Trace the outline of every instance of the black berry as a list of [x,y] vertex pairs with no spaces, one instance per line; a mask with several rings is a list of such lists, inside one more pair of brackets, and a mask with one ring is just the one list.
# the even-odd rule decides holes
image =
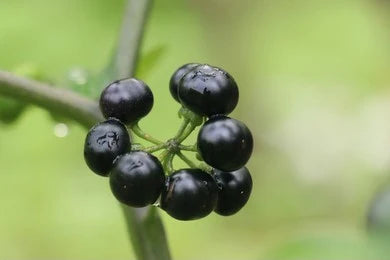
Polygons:
[[89,131],[85,140],[84,151],[84,157],[87,164],[91,170],[100,175],[107,176],[112,167],[114,159],[118,156],[125,153],[130,150],[130,139],[126,127],[119,121],[115,119],[110,119],[96,125]]
[[170,89],[170,92],[173,98],[178,102],[180,102],[179,98],[178,97],[178,89],[180,81],[183,77],[186,74],[197,66],[199,66],[199,64],[195,63],[189,63],[182,66],[174,72],[172,76],[171,77],[169,85]]
[[238,102],[239,94],[237,85],[232,76],[222,69],[206,65],[200,65],[190,71],[181,79],[178,90],[178,95],[182,104],[190,110],[200,115],[209,116],[220,114],[226,115],[233,111]]
[[119,201],[133,207],[143,207],[154,203],[159,196],[164,185],[165,179],[164,169],[158,159],[152,155],[148,153],[140,151],[134,151],[118,157],[110,174],[110,186],[113,194]]
[[106,118],[113,117],[118,119],[124,123],[129,124],[137,121],[148,114],[152,108],[154,99],[153,100],[153,95],[150,89],[143,81],[131,78],[113,82],[104,89],[100,98],[100,108],[103,114]]
[[247,168],[245,167],[240,169],[232,172],[226,172],[214,169],[214,177],[216,182],[220,189],[218,195],[218,201],[215,209],[213,210],[217,213],[224,216],[232,215],[238,212],[247,202],[250,196],[252,188],[252,179],[250,174]]
[[214,116],[207,121],[202,127],[199,132],[197,140],[198,148],[200,154],[204,161],[213,167],[225,171],[233,171],[237,170],[245,165],[251,156],[253,148],[253,138],[251,132],[246,126],[246,125],[239,121],[225,116]]
[[218,196],[218,188],[213,178],[207,173],[199,169],[182,169],[175,172],[170,176],[168,178],[166,186],[163,190],[161,197],[161,208],[165,210],[170,216],[180,220],[192,220],[201,218],[206,216],[212,212],[216,205]]

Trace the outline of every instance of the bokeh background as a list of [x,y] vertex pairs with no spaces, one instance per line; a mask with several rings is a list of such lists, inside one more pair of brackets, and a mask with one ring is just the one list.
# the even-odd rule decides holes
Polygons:
[[[186,62],[204,62],[223,67],[234,76],[240,87],[240,103],[232,116],[246,122],[256,138],[256,147],[249,165],[254,181],[254,190],[248,205],[237,215],[226,218],[213,214],[199,221],[179,222],[162,213],[174,259],[390,259],[390,254],[366,233],[365,226],[368,205],[379,189],[388,183],[390,171],[390,52],[390,2],[383,0],[240,0],[212,0],[160,1],[156,0],[147,27],[141,53],[157,53],[158,59],[138,73],[151,87],[155,96],[155,105],[151,114],[140,125],[162,140],[172,136],[180,123],[176,115],[179,105],[169,96],[168,81],[173,71]],[[134,255],[128,241],[122,214],[108,187],[107,180],[93,175],[84,163],[82,153],[85,129],[73,123],[63,121],[36,107],[28,107],[16,123],[0,125],[0,259],[132,259]],[[21,66],[32,68],[51,81],[65,83],[67,77],[83,77],[85,70],[96,73],[105,65],[115,44],[125,1],[79,0],[0,0],[0,68],[15,71]]]

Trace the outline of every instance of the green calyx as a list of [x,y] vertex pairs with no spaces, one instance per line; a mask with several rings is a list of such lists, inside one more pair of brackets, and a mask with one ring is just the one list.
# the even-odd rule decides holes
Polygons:
[[205,118],[194,113],[183,107],[178,112],[179,117],[183,119],[182,123],[174,137],[169,139],[165,142],[158,140],[142,130],[137,123],[130,126],[131,131],[140,138],[153,144],[153,146],[145,147],[139,144],[134,144],[132,150],[140,150],[151,153],[161,151],[158,157],[163,166],[166,173],[170,174],[175,171],[173,164],[173,160],[175,156],[179,157],[184,162],[191,168],[199,168],[207,172],[211,172],[212,168],[204,163],[196,163],[181,152],[183,151],[199,153],[196,144],[190,145],[186,145],[182,144],[193,131],[204,122]]

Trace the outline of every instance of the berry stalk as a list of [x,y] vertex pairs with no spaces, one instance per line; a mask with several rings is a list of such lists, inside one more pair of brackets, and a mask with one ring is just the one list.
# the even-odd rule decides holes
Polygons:
[[136,124],[132,125],[131,128],[132,132],[139,137],[151,143],[158,145],[162,145],[165,144],[161,141],[144,132],[139,126],[137,122]]

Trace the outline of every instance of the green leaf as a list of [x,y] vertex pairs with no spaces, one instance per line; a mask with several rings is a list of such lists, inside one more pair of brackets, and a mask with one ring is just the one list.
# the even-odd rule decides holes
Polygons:
[[164,46],[158,46],[142,55],[141,53],[141,57],[137,67],[135,75],[139,78],[141,79],[147,76],[147,74],[151,72],[158,64],[158,63],[164,55],[166,52],[166,47]]
[[[101,91],[109,84],[113,81],[118,79],[116,76],[115,62],[116,54],[116,50],[114,49],[111,59],[107,66],[99,73],[91,77],[88,71],[78,68],[70,71],[69,76],[69,80],[68,84],[71,88],[79,93],[97,99],[100,95]],[[156,67],[166,51],[166,48],[163,46],[158,46],[142,54],[138,63],[136,73],[136,77],[143,79]]]
[[5,97],[0,96],[0,120],[2,123],[9,124],[15,122],[26,108],[26,104],[24,104],[13,99]]

